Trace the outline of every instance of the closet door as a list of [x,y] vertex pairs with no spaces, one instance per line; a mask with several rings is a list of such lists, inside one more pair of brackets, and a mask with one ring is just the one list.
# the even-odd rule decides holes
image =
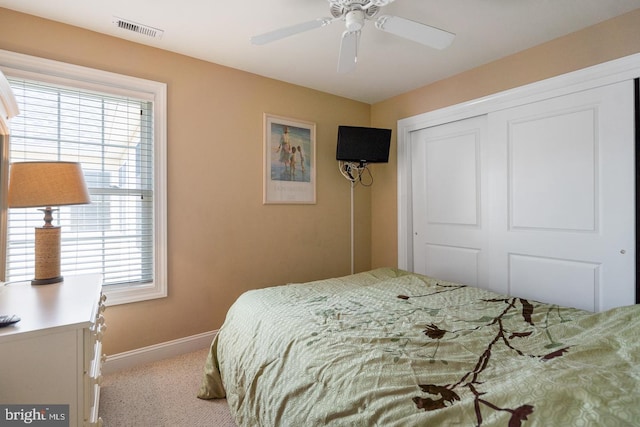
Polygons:
[[491,288],[508,294],[596,311],[635,303],[635,269],[634,108],[633,81],[628,81],[605,86],[489,114],[489,162],[491,194]]
[[482,116],[424,129],[411,133],[413,233],[413,253],[414,271],[441,279],[475,286],[488,287],[488,207],[486,159],[488,151],[486,132],[486,116]]
[[596,311],[635,303],[635,191],[633,82],[627,81],[495,111],[486,115],[413,131],[410,137],[413,271],[443,279],[481,287],[505,294]]

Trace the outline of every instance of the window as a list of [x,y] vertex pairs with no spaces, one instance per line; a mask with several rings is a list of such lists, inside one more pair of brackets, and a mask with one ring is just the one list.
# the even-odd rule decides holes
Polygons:
[[[20,114],[12,119],[8,153],[10,161],[76,161],[81,162],[92,201],[90,205],[60,206],[54,216],[62,229],[61,268],[64,275],[90,273],[102,273],[104,280],[103,288],[110,304],[130,302],[166,296],[166,146],[165,137],[166,85],[158,83],[26,56],[0,51],[0,67],[8,79],[18,102]],[[42,213],[35,209],[9,209],[7,216],[5,281],[28,280],[33,277],[34,227],[43,225]]]

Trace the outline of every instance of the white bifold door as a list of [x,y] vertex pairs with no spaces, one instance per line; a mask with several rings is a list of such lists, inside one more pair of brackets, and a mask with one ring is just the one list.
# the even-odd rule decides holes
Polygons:
[[500,110],[484,115],[414,131],[410,135],[413,241],[413,263],[415,271],[446,280],[459,282],[533,300],[597,311],[635,303],[635,219],[634,90],[632,81],[626,81]]

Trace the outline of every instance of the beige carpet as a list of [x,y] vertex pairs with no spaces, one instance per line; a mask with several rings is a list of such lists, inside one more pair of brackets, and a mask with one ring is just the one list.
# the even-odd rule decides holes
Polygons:
[[200,384],[207,348],[173,358],[149,364],[132,369],[111,374],[105,376],[101,390],[99,413],[103,420],[105,427],[197,427],[202,426],[235,427],[235,423],[231,419],[226,400],[201,400],[196,397]]

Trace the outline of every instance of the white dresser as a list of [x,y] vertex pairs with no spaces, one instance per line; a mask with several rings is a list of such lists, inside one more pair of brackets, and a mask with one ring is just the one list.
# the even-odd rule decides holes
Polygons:
[[0,404],[69,405],[69,426],[101,426],[102,422],[98,414],[102,358],[101,339],[106,327],[103,315],[105,297],[101,294],[102,280],[100,275],[67,276],[62,283],[47,285],[33,286],[28,282],[13,283],[0,287],[0,314],[14,314],[20,317],[21,321],[11,326],[0,328]]

